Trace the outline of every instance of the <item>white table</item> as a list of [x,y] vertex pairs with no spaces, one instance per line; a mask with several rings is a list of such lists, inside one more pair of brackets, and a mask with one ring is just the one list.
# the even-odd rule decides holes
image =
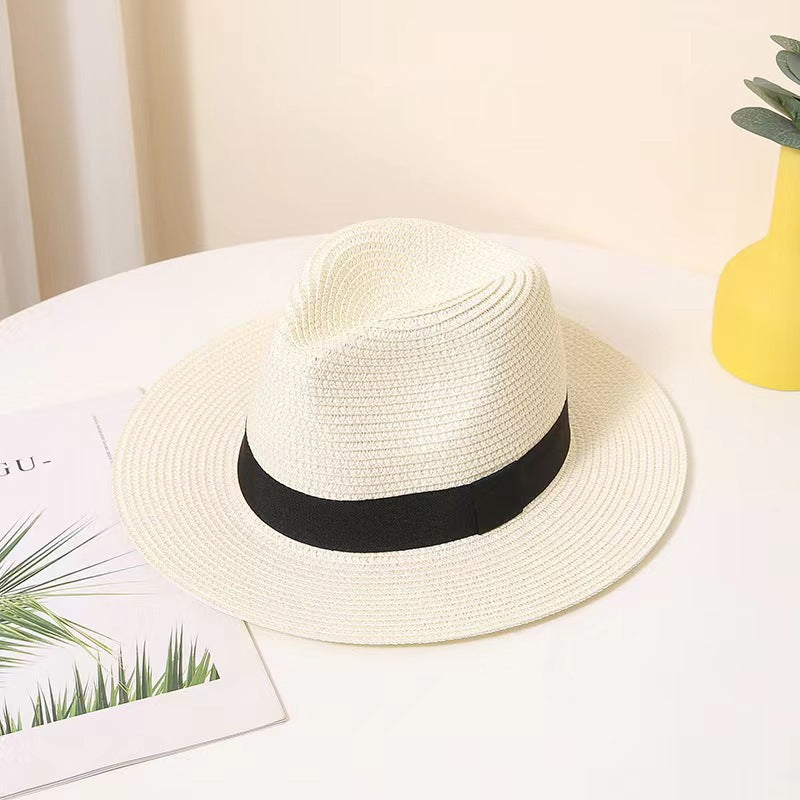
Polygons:
[[[671,533],[641,569],[608,593],[556,618],[504,634],[437,646],[377,648],[324,644],[257,629],[256,636],[290,716],[287,724],[46,791],[47,800],[185,797],[198,798],[485,798],[490,796],[624,800],[797,799],[800,791],[800,395],[758,389],[734,379],[714,362],[709,345],[714,279],[573,244],[505,237],[507,243],[537,255],[548,270],[557,305],[648,368],[673,397],[687,430],[691,461],[686,500]],[[299,267],[318,239],[299,237],[193,255],[131,271],[52,299],[0,324],[0,412],[147,384],[184,353],[229,326],[281,306]]]

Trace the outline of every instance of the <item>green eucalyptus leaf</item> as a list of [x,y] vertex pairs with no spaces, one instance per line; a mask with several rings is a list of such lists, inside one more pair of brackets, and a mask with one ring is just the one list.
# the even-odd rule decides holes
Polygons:
[[780,50],[776,56],[776,61],[780,69],[785,75],[796,83],[800,84],[800,54],[786,50]]
[[736,110],[732,116],[733,122],[744,129],[788,147],[800,149],[800,132],[790,120],[770,110],[759,107],[749,107]]
[[763,78],[755,77],[752,82],[757,85],[771,90],[777,93],[800,100],[800,95],[797,94],[775,83]]
[[756,78],[752,81],[744,80],[745,85],[753,92],[776,110],[790,118],[795,125],[800,129],[800,96],[793,93],[763,78]]
[[800,41],[790,38],[776,35],[772,35],[770,38],[782,48],[789,51],[800,54]]

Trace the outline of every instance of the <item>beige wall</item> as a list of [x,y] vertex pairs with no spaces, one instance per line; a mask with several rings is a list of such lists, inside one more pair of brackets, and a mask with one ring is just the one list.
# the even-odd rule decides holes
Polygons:
[[735,129],[728,116],[739,105],[756,103],[740,81],[755,74],[778,79],[770,33],[800,36],[797,0],[569,0],[122,0],[7,0],[40,285],[44,297],[139,263],[244,241],[329,230],[360,219],[386,215],[426,216],[482,231],[541,233],[593,243],[714,273],[734,251],[761,235],[768,219],[778,146]]
[[146,188],[141,195],[156,207],[147,235],[149,259],[261,238],[326,230],[363,218],[394,214],[430,217],[477,229],[569,237],[715,273],[736,249],[760,235],[767,221],[778,146],[738,130],[728,119],[733,108],[754,102],[740,80],[753,74],[777,77],[771,33],[800,36],[796,0],[627,0],[551,2],[524,0],[234,0],[131,0],[126,10],[136,118],[144,115]]

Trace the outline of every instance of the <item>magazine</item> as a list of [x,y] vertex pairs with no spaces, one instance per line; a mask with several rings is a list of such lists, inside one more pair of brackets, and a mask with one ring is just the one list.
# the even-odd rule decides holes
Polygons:
[[134,549],[114,510],[111,481],[111,457],[121,430],[140,393],[133,391],[59,407],[0,416],[0,798],[241,733],[285,720],[284,711],[246,625],[201,603],[155,573]]

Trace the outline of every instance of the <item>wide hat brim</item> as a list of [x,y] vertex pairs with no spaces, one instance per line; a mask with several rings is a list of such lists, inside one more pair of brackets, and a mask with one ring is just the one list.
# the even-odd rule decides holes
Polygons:
[[261,320],[239,327],[188,356],[155,383],[132,414],[119,443],[114,466],[115,497],[123,523],[146,560],[181,587],[220,610],[268,628],[320,640],[369,644],[423,643],[469,637],[514,627],[550,616],[599,593],[638,566],[666,532],[679,506],[686,478],[686,447],[677,414],[653,379],[630,360],[570,320],[561,319],[567,359],[569,407],[572,441],[567,459],[554,481],[513,520],[487,533],[436,546],[396,552],[354,553],[326,550],[302,544],[273,530],[254,514],[241,495],[237,478],[237,459],[244,430],[247,403],[272,323]]

